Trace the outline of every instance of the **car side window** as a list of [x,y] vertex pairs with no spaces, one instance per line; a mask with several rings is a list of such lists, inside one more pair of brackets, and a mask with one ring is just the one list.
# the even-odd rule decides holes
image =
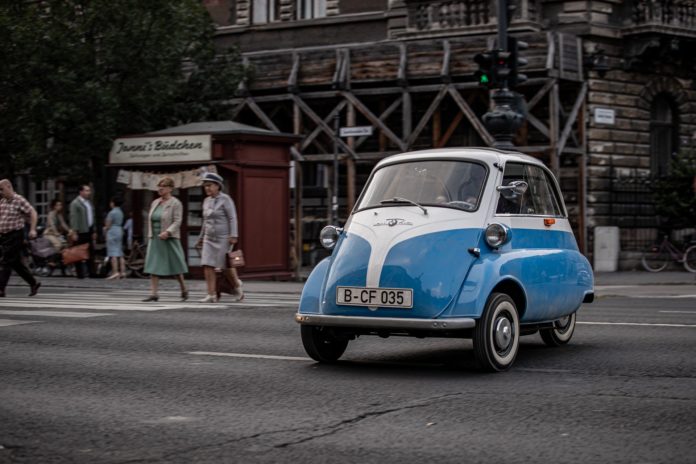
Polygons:
[[551,216],[561,216],[560,208],[553,192],[553,188],[546,172],[542,168],[530,165],[526,167],[527,176],[526,180],[529,186],[527,192],[531,205],[530,205],[534,212],[528,214],[533,214]]
[[[502,191],[499,196],[496,212],[496,214],[521,214],[522,200],[522,195],[517,195],[511,192],[504,195]],[[502,183],[503,186],[507,186],[516,181],[524,181],[524,167],[522,164],[514,163],[506,163]]]
[[561,210],[553,189],[553,185],[546,172],[541,167],[517,163],[507,163],[504,172],[502,185],[507,186],[516,181],[523,181],[528,185],[525,192],[521,194],[515,194],[509,191],[500,194],[495,214],[534,215],[561,216]]

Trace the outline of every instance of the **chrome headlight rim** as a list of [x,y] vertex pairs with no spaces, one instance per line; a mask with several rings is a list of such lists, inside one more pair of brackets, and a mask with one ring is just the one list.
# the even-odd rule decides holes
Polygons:
[[505,244],[510,241],[511,232],[509,227],[503,224],[499,223],[491,223],[486,227],[485,232],[485,240],[488,245],[493,249],[497,249]]
[[339,237],[342,230],[341,228],[331,225],[326,225],[320,232],[319,236],[319,240],[322,246],[327,249],[331,250],[335,247]]

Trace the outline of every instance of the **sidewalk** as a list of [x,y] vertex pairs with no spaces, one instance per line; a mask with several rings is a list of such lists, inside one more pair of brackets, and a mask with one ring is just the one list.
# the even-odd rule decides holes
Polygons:
[[[696,274],[677,271],[668,271],[656,273],[651,273],[643,271],[625,271],[612,273],[595,273],[595,288],[597,296],[602,296],[638,292],[642,294],[655,294],[666,295],[690,293],[696,294]],[[144,278],[133,278],[116,280],[94,279],[79,279],[72,277],[44,277],[40,279],[44,288],[52,287],[94,289],[115,289],[140,290],[146,293],[149,289],[149,280]],[[246,292],[271,293],[283,293],[300,294],[305,282],[294,282],[259,280],[244,280],[244,287]],[[186,282],[192,293],[205,293],[205,282],[201,280],[190,280]],[[159,284],[163,290],[178,290],[178,285],[174,279],[162,279]],[[27,286],[24,282],[14,274],[10,281],[9,286]]]

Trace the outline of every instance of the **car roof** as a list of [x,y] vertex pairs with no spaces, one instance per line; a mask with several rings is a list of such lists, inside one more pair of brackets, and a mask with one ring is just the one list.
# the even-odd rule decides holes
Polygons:
[[457,159],[476,160],[491,164],[498,162],[504,163],[510,161],[524,162],[538,165],[543,167],[544,165],[541,161],[528,155],[513,151],[507,151],[486,147],[464,147],[458,148],[433,149],[407,152],[387,157],[382,160],[377,164],[376,168],[386,165],[406,161],[436,159],[444,160],[449,159],[455,160]]

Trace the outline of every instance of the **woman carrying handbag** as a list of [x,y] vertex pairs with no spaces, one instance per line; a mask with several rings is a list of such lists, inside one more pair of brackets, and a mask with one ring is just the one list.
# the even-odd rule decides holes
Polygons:
[[227,261],[227,252],[238,242],[238,228],[236,210],[234,203],[230,196],[222,192],[223,178],[217,174],[208,172],[203,175],[203,187],[207,196],[203,203],[203,223],[197,245],[202,248],[201,264],[203,268],[206,281],[207,293],[206,297],[198,301],[205,303],[217,302],[220,294],[217,283],[216,269],[221,269],[234,288],[232,294],[236,302],[243,299],[242,283],[239,279],[234,268],[229,267]]

